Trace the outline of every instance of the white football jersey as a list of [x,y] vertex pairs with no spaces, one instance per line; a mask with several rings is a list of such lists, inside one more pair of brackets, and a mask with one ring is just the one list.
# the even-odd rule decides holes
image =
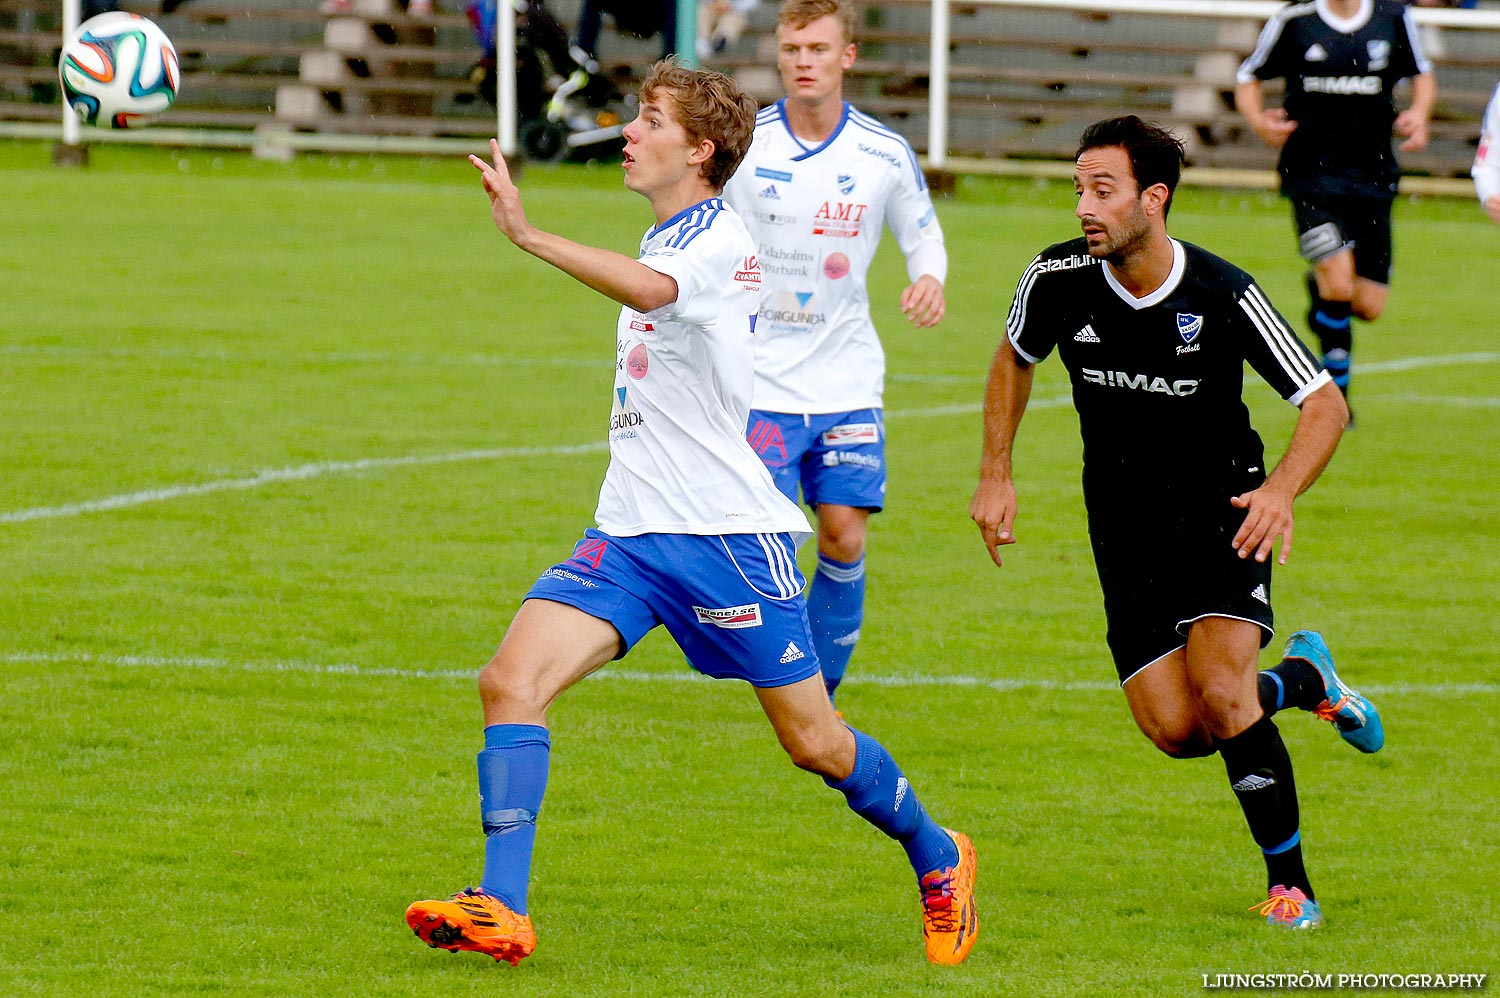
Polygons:
[[1500,196],[1500,85],[1497,86],[1484,114],[1479,143],[1471,174],[1475,182],[1477,194],[1481,203],[1494,196]]
[[[756,242],[767,287],[758,322],[754,409],[805,414],[840,412],[881,405],[885,366],[883,351],[871,320],[866,279],[884,224],[890,226],[910,264],[919,245],[934,239],[943,272],[933,274],[941,281],[947,276],[941,231],[916,154],[902,137],[846,103],[840,124],[824,143],[814,146],[797,139],[785,118],[785,99],[760,111],[750,151],[724,190],[724,197],[744,219]],[[881,289],[894,300],[901,288]]]
[[716,534],[790,532],[802,539],[811,533],[805,514],[779,491],[745,437],[753,385],[754,327],[762,288],[754,244],[740,218],[717,197],[692,206],[647,233],[642,240],[639,261],[677,281],[678,300],[645,314],[623,306],[618,322],[616,367],[609,432],[611,460],[602,486],[596,517],[600,529],[617,537],[654,533]]

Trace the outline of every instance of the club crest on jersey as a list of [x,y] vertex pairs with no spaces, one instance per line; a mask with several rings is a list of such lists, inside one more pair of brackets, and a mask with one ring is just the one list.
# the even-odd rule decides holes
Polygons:
[[1201,331],[1203,323],[1203,316],[1177,312],[1176,317],[1177,329],[1185,344],[1191,344],[1197,337]]
[[1369,60],[1368,67],[1369,71],[1378,71],[1388,67],[1391,48],[1391,43],[1386,40],[1368,40],[1367,45],[1367,52]]
[[838,175],[837,178],[838,187],[841,193],[846,196],[852,194],[857,182],[856,178],[850,175]]

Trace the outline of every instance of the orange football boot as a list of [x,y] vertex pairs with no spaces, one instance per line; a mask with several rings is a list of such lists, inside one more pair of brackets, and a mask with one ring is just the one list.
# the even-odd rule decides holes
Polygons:
[[927,957],[934,964],[957,965],[967,957],[978,935],[979,923],[973,889],[977,873],[977,857],[971,841],[966,835],[944,828],[957,847],[960,856],[957,866],[931,872],[922,877],[919,884],[923,911],[923,927]]
[[428,900],[414,902],[406,911],[406,921],[416,935],[429,946],[455,952],[460,950],[478,952],[516,965],[535,950],[537,939],[530,916],[516,914],[498,899],[471,887],[454,895],[450,901]]

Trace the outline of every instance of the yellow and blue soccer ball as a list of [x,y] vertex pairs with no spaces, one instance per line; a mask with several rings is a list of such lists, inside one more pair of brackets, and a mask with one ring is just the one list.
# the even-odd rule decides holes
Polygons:
[[181,75],[176,50],[162,29],[148,18],[120,11],[104,13],[84,21],[63,46],[59,66],[59,74],[66,101],[86,124],[119,129],[141,126],[169,109],[179,91]]

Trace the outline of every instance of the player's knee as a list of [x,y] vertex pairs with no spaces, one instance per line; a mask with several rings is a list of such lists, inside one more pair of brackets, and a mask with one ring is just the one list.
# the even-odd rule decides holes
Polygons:
[[857,561],[863,556],[866,538],[866,519],[861,515],[837,514],[825,512],[819,516],[819,552],[825,556],[841,562],[851,563]]
[[1360,320],[1368,322],[1376,319],[1383,313],[1384,302],[1375,302],[1363,301],[1357,297],[1352,301],[1352,314]]
[[1210,732],[1226,733],[1241,730],[1263,712],[1257,697],[1242,690],[1238,684],[1210,684],[1198,691],[1198,701],[1204,724]]
[[798,730],[782,738],[782,744],[791,761],[797,768],[826,777],[847,775],[839,772],[841,740],[831,735],[820,736],[811,730]]
[[1351,301],[1354,294],[1354,283],[1352,277],[1340,269],[1326,271],[1319,268],[1317,283],[1320,296],[1326,300],[1333,301]]
[[481,671],[477,680],[482,704],[487,708],[499,708],[506,711],[530,710],[545,706],[543,692],[536,680],[509,658],[502,649]]
[[1205,734],[1198,732],[1193,732],[1180,735],[1171,735],[1161,732],[1153,734],[1147,733],[1153,744],[1164,754],[1175,759],[1199,758],[1213,753],[1213,741]]
[[1137,722],[1140,729],[1158,750],[1169,757],[1181,759],[1201,757],[1213,753],[1212,737],[1189,718],[1183,717],[1171,719],[1149,719]]

